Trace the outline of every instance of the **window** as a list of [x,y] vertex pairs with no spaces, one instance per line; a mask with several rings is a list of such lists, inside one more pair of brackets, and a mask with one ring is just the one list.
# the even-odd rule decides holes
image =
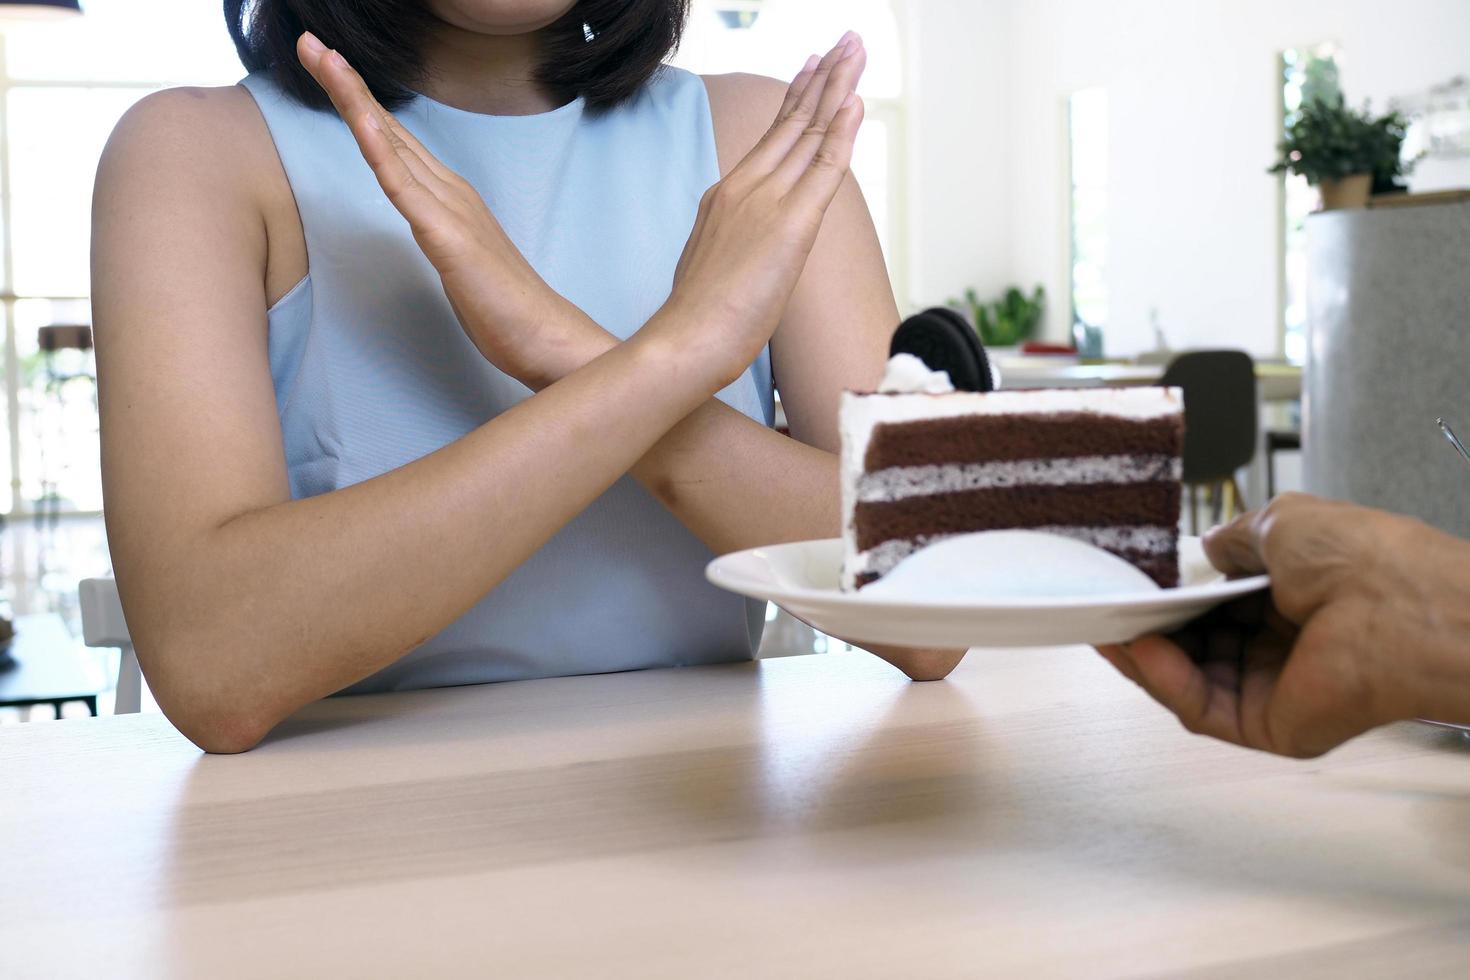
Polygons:
[[848,28],[860,33],[869,51],[868,66],[859,90],[866,103],[865,123],[857,142],[852,169],[866,197],[898,296],[906,296],[907,266],[904,229],[903,157],[904,151],[903,54],[898,21],[889,0],[693,0],[690,24],[674,64],[700,74],[747,72],[789,80],[811,53],[825,53]]
[[0,25],[0,277],[4,333],[5,424],[0,455],[0,512],[24,512],[47,500],[64,510],[97,511],[101,506],[95,409],[90,390],[63,379],[92,371],[89,355],[67,350],[48,361],[38,350],[38,328],[55,323],[89,323],[90,191],[104,141],[122,114],[146,93],[172,84],[230,84],[243,75],[217,4],[186,0],[87,0],[84,16],[57,22]]
[[1108,293],[1106,277],[1108,241],[1108,175],[1109,137],[1108,96],[1104,88],[1091,88],[1074,93],[1068,100],[1068,120],[1070,175],[1070,287],[1073,322],[1099,331],[1106,326],[1108,318]]
[[[84,16],[39,24],[0,24],[0,312],[4,335],[4,424],[0,432],[0,513],[25,513],[50,496],[64,510],[97,511],[101,505],[94,415],[80,420],[76,406],[58,408],[36,332],[49,323],[90,323],[88,252],[92,181],[104,142],[123,112],[151,91],[178,84],[218,85],[234,83],[243,73],[225,27],[219,4],[194,0],[86,0]],[[676,63],[706,74],[741,70],[788,78],[812,51],[824,51],[848,27],[862,32],[872,56],[861,90],[869,110],[854,162],[900,297],[904,292],[902,49],[896,16],[887,0],[694,0],[690,27]],[[91,371],[89,356],[52,361],[57,374]]]
[[[1301,175],[1285,175],[1281,186],[1280,199],[1282,259],[1280,273],[1282,354],[1293,364],[1304,364],[1307,351],[1307,304],[1306,300],[1307,266],[1306,220],[1319,203],[1317,193]],[[1317,98],[1331,98],[1338,92],[1338,51],[1334,45],[1325,44],[1314,47],[1289,49],[1282,54],[1280,70],[1283,84],[1282,131],[1294,123],[1303,104]]]

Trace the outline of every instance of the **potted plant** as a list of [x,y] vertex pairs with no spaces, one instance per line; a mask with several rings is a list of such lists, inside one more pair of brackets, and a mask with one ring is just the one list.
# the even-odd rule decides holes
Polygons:
[[968,314],[986,348],[1015,346],[1032,337],[1039,326],[1045,309],[1045,290],[1039,284],[1029,296],[1016,287],[1009,288],[1001,299],[990,303],[982,302],[974,288],[966,290],[963,303],[952,299],[949,305],[963,309]]
[[1361,111],[1350,108],[1341,94],[1308,100],[1288,127],[1284,138],[1279,145],[1279,159],[1269,172],[1275,174],[1290,173],[1302,176],[1321,191],[1324,211],[1366,206],[1374,187],[1389,187],[1409,169],[1401,157],[1408,122],[1397,112],[1375,117],[1367,103]]

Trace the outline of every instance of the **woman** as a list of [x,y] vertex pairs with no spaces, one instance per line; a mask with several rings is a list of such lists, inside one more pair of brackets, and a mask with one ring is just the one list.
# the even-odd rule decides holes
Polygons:
[[[335,692],[387,690],[749,658],[759,637],[760,609],[706,586],[701,570],[710,553],[837,533],[836,404],[840,390],[875,383],[896,314],[870,218],[847,169],[863,106],[855,94],[865,52],[851,35],[785,85],[754,77],[701,78],[657,66],[679,38],[686,0],[381,0],[369,9],[321,0],[226,0],[225,9],[251,76],[237,88],[166,91],[143,101],[119,124],[100,165],[94,221],[94,280],[109,540],[128,621],[153,693],[178,728],[207,751],[245,751],[296,708]],[[948,674],[957,653],[882,651],[916,679]],[[769,430],[774,374],[795,440]]]

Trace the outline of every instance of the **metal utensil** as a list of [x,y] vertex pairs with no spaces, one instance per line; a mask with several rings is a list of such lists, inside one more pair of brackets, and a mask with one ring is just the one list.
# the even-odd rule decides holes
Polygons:
[[[1470,465],[1470,453],[1457,437],[1443,417],[1436,419],[1436,423],[1448,441],[1466,463]],[[1429,724],[1459,731],[1466,740],[1470,742],[1470,727],[1420,719]]]
[[1467,464],[1470,464],[1470,453],[1457,437],[1448,423],[1442,417],[1435,420],[1437,425],[1450,443]]

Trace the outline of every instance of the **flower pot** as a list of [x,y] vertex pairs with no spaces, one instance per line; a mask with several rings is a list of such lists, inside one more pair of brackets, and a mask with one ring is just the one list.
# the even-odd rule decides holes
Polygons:
[[1365,208],[1369,202],[1373,181],[1372,174],[1359,174],[1336,180],[1323,180],[1320,187],[1323,211]]

